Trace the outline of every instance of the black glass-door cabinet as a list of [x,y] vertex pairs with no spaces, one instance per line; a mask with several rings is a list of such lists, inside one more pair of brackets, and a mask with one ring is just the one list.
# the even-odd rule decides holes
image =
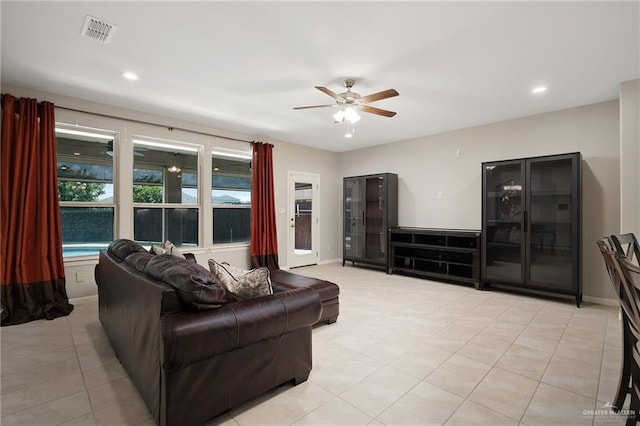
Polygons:
[[346,261],[350,261],[354,264],[359,263],[374,265],[387,268],[389,258],[388,251],[388,228],[397,226],[398,216],[398,179],[397,174],[389,173],[350,177],[344,178],[343,188],[344,224],[343,249],[343,267]]
[[581,279],[581,153],[558,155],[482,163],[482,213],[481,288],[495,284],[575,296],[577,307],[582,300]]

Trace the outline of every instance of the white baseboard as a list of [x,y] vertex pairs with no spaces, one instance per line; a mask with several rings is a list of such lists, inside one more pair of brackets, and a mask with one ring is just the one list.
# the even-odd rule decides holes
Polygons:
[[336,259],[330,259],[321,261],[317,264],[322,265],[334,263],[341,263],[342,261],[343,260],[338,258]]
[[[342,262],[342,259],[329,259],[327,260],[323,260],[318,262],[317,265],[323,265]],[[283,270],[287,270],[292,269],[286,265],[279,265],[279,269]],[[313,265],[307,265],[310,266],[315,266]]]
[[79,304],[77,305],[88,303],[94,303],[98,300],[98,295],[93,295],[89,296],[80,297],[69,299],[70,304]]
[[609,306],[618,307],[620,302],[616,299],[602,298],[601,297],[589,296],[583,295],[583,301]]

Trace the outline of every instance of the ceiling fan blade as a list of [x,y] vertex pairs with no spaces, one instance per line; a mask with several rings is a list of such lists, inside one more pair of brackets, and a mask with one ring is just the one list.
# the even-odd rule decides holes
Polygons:
[[306,106],[296,107],[292,108],[295,110],[302,109],[316,108],[325,107],[331,107],[336,105],[334,104],[326,104],[322,105],[318,105]]
[[368,103],[388,98],[400,95],[395,89],[389,89],[387,90],[368,95],[360,98],[358,103]]
[[329,89],[325,87],[319,86],[315,86],[315,88],[330,96],[336,100],[339,101],[343,99],[337,94]]
[[392,117],[396,115],[396,112],[386,110],[369,106],[365,105],[360,105],[360,110],[366,112],[370,113],[387,117]]

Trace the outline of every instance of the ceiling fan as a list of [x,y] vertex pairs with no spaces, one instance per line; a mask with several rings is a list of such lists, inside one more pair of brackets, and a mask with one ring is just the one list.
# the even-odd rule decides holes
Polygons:
[[396,115],[396,112],[373,107],[365,104],[400,95],[395,89],[390,89],[364,96],[360,96],[358,93],[350,91],[356,81],[352,79],[346,79],[344,83],[347,90],[345,92],[337,94],[328,88],[320,86],[315,86],[315,88],[330,96],[335,99],[336,103],[332,104],[315,105],[309,106],[294,107],[295,110],[302,109],[329,107],[339,107],[343,109],[350,107],[365,112],[387,117],[392,117]]

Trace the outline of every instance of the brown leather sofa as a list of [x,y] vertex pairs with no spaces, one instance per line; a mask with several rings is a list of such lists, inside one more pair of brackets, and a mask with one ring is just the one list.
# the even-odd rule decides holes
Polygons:
[[117,357],[138,390],[158,425],[192,425],[199,424],[286,382],[300,383],[306,381],[312,367],[311,331],[320,316],[321,308],[318,292],[311,288],[301,288],[283,291],[276,288],[273,295],[240,301],[230,301],[216,286],[209,271],[188,260],[169,255],[153,256],[131,240],[117,240],[101,253],[95,271],[99,297],[99,317]]

